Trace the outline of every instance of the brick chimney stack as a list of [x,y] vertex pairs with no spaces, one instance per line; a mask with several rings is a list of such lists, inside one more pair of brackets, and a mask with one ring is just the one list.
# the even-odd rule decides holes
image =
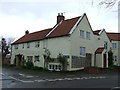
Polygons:
[[65,19],[65,16],[64,18],[63,13],[59,14],[61,13],[58,13],[57,20],[57,24],[58,24],[63,20]]

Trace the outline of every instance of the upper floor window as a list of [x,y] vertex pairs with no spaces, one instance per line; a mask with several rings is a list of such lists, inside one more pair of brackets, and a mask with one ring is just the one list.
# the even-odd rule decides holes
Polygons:
[[18,49],[19,45],[17,44],[13,46],[15,47],[13,48]]
[[24,48],[24,44],[22,44],[22,48]]
[[106,50],[108,46],[108,42],[104,41],[104,47]]
[[115,48],[113,49],[117,48],[117,47],[116,43],[112,43],[112,48]]
[[86,32],[86,39],[90,40],[90,32]]
[[80,47],[80,56],[85,56],[85,47]]
[[80,37],[83,38],[84,38],[84,31],[82,30],[80,30]]
[[27,48],[30,48],[30,43],[27,43]]
[[39,47],[40,45],[39,46],[39,41],[36,41],[35,43],[35,47]]

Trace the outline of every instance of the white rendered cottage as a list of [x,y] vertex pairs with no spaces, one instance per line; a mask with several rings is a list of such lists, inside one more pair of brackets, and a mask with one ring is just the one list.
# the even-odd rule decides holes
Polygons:
[[30,33],[27,30],[25,35],[16,41],[12,44],[12,49],[11,64],[14,64],[14,60],[16,59],[16,65],[21,65],[22,61],[25,60],[31,60],[34,64],[34,66],[37,66],[45,68],[46,67],[50,70],[54,70],[59,71],[63,68],[61,63],[57,61],[49,62],[47,66],[45,66],[45,61],[43,56],[44,50],[44,48],[46,48],[50,51],[51,55],[51,57],[56,58],[61,52],[63,54],[66,59],[67,57],[67,63],[66,70],[68,71],[79,70],[89,66],[95,66],[103,68],[107,68],[108,66],[108,52],[111,46],[111,44],[110,40],[107,35],[104,29],[99,32],[99,33],[96,31],[92,31],[92,29],[87,17],[85,13],[81,16],[65,20],[65,16],[64,18],[63,14],[58,14],[57,19],[57,24],[52,28]]

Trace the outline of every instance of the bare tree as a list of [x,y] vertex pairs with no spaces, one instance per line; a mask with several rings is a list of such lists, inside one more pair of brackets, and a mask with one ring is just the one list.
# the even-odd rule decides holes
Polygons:
[[105,5],[105,8],[109,8],[113,6],[117,3],[118,0],[100,0],[99,3],[100,6]]
[[96,1],[98,4],[98,6],[105,6],[105,8],[110,8],[116,4],[119,0],[98,0],[100,1],[95,0],[91,0],[91,5],[93,5]]
[[2,60],[4,64],[4,59],[6,56],[6,55],[10,53],[11,47],[11,43],[13,42],[14,38],[11,37],[7,39],[3,38],[1,38],[0,45],[0,47],[2,55]]

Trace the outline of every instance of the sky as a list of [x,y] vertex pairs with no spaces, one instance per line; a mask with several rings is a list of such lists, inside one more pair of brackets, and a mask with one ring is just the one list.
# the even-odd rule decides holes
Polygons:
[[97,30],[105,28],[104,29],[108,32],[118,32],[118,3],[116,3],[113,7],[106,9],[105,6],[99,6],[98,4],[100,0],[0,0],[0,37],[13,37],[16,39],[17,39],[24,35],[26,30],[29,30],[30,33],[33,32],[42,30],[53,27],[56,23],[58,13],[63,13],[65,17],[65,19],[68,19],[83,15],[83,13],[86,13],[89,21],[91,25],[93,30]]

